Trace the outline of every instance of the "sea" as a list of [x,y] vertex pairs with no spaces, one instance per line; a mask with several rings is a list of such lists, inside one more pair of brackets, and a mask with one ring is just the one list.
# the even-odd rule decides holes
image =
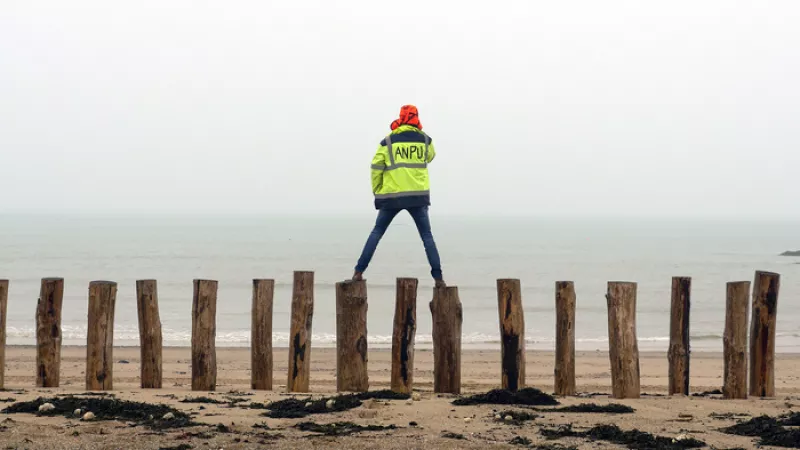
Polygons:
[[[757,269],[780,273],[776,347],[777,352],[800,352],[800,258],[779,256],[782,251],[800,249],[800,221],[601,218],[533,218],[440,216],[432,212],[433,233],[439,248],[447,284],[458,287],[463,309],[463,348],[500,349],[496,280],[502,277],[521,279],[527,349],[554,350],[555,333],[555,282],[561,280],[574,281],[577,297],[575,333],[577,350],[603,351],[608,349],[606,290],[608,281],[637,282],[636,322],[640,350],[666,351],[669,338],[671,277],[692,277],[690,322],[691,350],[721,351],[727,281],[753,281]],[[250,342],[252,279],[275,279],[273,342],[276,347],[288,346],[293,271],[315,271],[312,347],[335,347],[335,283],[349,278],[373,222],[373,217],[149,215],[56,215],[0,214],[0,278],[10,280],[7,319],[7,345],[35,345],[35,312],[42,277],[62,277],[65,281],[62,323],[63,345],[86,345],[89,281],[106,280],[118,282],[113,343],[118,346],[139,345],[135,290],[136,279],[157,279],[164,346],[190,345],[193,278],[218,280],[216,344],[220,347],[247,347]],[[401,213],[385,235],[365,276],[368,287],[368,341],[371,348],[391,347],[396,277],[419,277],[416,341],[418,348],[431,347],[431,315],[428,307],[433,285],[424,250],[411,218]]]

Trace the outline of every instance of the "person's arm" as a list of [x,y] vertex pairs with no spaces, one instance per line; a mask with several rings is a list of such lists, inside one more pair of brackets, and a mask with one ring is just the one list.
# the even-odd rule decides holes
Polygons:
[[373,193],[377,193],[383,185],[383,176],[386,166],[386,146],[381,145],[372,160],[371,167],[371,171],[372,187]]
[[435,157],[436,153],[435,151],[433,142],[432,141],[429,143],[428,150],[428,154],[427,163],[428,163],[432,162]]

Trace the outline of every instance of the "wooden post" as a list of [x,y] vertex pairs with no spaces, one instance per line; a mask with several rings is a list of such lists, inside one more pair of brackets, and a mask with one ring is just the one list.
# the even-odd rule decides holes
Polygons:
[[314,292],[314,272],[306,272],[296,271],[294,275],[290,333],[287,391],[292,392],[308,392],[310,383],[310,364]]
[[253,284],[251,320],[252,320],[251,335],[251,387],[255,390],[271,390],[273,383],[273,368],[272,333],[274,286],[274,280],[268,279],[254,279]]
[[556,286],[556,345],[554,374],[555,378],[555,395],[571,396],[576,394],[575,368],[575,318],[576,296],[573,281],[557,281]]
[[193,281],[194,286],[192,316],[192,391],[214,391],[216,387],[216,379],[217,373],[215,344],[216,326],[217,281],[197,279]]
[[62,278],[44,278],[41,282],[40,296],[37,303],[36,325],[37,339],[37,360],[36,365],[37,376],[36,387],[59,387],[61,344],[62,337],[61,330],[61,316],[64,282]]
[[141,361],[140,372],[140,383],[142,388],[162,388],[162,331],[158,304],[157,285],[156,280],[136,280],[138,318],[140,339],[140,357]]
[[750,282],[745,281],[727,283],[726,298],[726,314],[723,341],[724,371],[723,396],[727,399],[744,399],[748,398],[747,391],[747,326],[748,318]]
[[690,363],[690,305],[691,277],[672,277],[670,340],[668,355],[669,395],[679,394],[684,395],[689,395]]
[[609,344],[609,355],[611,364],[612,386],[612,397],[620,399],[625,398],[640,398],[640,375],[638,346],[636,334],[636,294],[637,284],[628,282],[609,282],[607,296]]
[[525,386],[525,329],[524,314],[522,304],[520,279],[497,279],[498,310],[500,326],[501,348],[501,378],[502,388],[512,391],[516,391]]
[[6,340],[6,333],[7,301],[9,282],[8,280],[0,280],[0,390],[4,389],[5,352]]
[[458,296],[458,287],[449,287],[445,288],[434,288],[434,294],[429,306],[433,317],[432,329],[434,360],[434,393],[445,393],[460,394],[461,384],[461,346],[462,306]]
[[89,286],[87,347],[86,352],[86,370],[85,377],[87,390],[113,390],[113,342],[114,318],[117,284],[109,281],[92,281]]
[[751,327],[750,334],[750,396],[775,397],[774,365],[776,322],[777,310],[780,281],[780,275],[776,273],[757,271],[753,287]]
[[414,278],[397,278],[396,283],[396,299],[393,328],[392,351],[391,390],[398,393],[410,394],[413,390],[414,344],[416,329],[416,307],[418,280]]
[[368,363],[367,322],[367,287],[365,281],[347,281],[336,284],[336,323],[337,345],[337,391],[366,392],[369,387],[367,368]]

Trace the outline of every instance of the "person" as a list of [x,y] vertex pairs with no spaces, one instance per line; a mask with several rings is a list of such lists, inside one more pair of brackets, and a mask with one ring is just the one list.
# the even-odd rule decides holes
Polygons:
[[423,243],[436,288],[445,287],[438,250],[432,233],[428,210],[430,205],[429,180],[427,165],[433,161],[436,155],[432,138],[423,132],[417,108],[413,105],[403,105],[400,110],[399,118],[391,123],[389,135],[381,141],[372,162],[371,169],[375,208],[379,211],[374,227],[368,238],[355,268],[352,280],[362,280],[365,272],[383,235],[399,212],[406,210],[414,221]]

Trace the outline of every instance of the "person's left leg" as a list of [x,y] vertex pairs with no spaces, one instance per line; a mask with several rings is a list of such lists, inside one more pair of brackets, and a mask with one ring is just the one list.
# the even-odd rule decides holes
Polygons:
[[408,210],[414,221],[424,245],[427,258],[431,267],[431,275],[437,283],[437,287],[445,285],[444,284],[439,253],[432,233],[430,221],[428,213],[428,206],[421,207],[409,208]]
[[353,278],[355,280],[361,279],[362,275],[367,268],[377,248],[378,244],[396,215],[398,214],[399,210],[393,209],[381,209],[378,214],[375,225],[366,242],[356,266]]

